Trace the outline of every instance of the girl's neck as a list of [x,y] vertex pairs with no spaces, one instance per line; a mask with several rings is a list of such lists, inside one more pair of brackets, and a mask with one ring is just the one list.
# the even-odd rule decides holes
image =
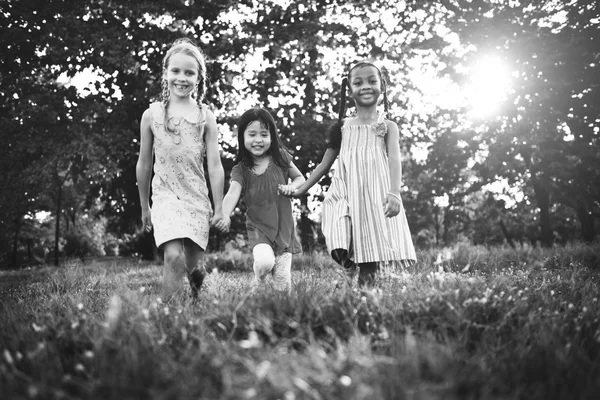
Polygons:
[[366,121],[376,120],[378,119],[378,115],[376,106],[374,105],[375,106],[363,107],[356,107],[356,116],[359,120]]
[[197,104],[191,97],[185,97],[183,98],[175,96],[171,96],[169,100],[169,108],[170,114],[178,114],[178,110],[180,112],[185,110],[189,110],[195,108]]
[[265,154],[264,156],[258,157],[252,156],[253,164],[252,170],[255,174],[260,175],[265,172],[268,166],[271,159],[271,158],[270,154]]

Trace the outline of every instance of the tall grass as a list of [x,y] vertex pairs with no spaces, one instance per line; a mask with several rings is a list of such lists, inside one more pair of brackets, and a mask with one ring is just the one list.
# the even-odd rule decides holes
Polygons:
[[190,301],[185,281],[179,298],[167,304],[160,296],[161,266],[143,266],[132,262],[103,266],[75,263],[56,269],[3,273],[0,278],[0,393],[3,398],[190,399],[563,399],[594,398],[600,391],[599,246],[574,245],[555,249],[489,249],[464,245],[448,249],[420,252],[418,264],[405,271],[384,270],[374,288],[362,290],[339,286],[340,277],[333,261],[319,254],[296,257],[293,268],[294,289],[289,297],[270,290],[250,294],[251,260],[243,253],[209,255],[210,276],[198,302]]

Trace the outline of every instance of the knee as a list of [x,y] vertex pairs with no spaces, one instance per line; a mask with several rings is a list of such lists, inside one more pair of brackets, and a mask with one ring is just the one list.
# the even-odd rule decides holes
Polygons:
[[270,246],[266,245],[257,245],[254,249],[253,254],[254,258],[254,262],[253,266],[255,274],[262,280],[266,275],[272,271],[275,263],[275,258],[272,250]]
[[165,248],[164,253],[164,260],[166,265],[173,266],[181,264],[181,265],[185,265],[185,254],[182,248],[174,246],[170,246]]

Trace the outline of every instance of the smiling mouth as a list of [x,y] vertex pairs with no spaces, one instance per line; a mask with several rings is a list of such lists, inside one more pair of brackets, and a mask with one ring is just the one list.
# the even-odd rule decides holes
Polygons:
[[179,90],[186,90],[188,87],[188,85],[174,84],[172,85]]

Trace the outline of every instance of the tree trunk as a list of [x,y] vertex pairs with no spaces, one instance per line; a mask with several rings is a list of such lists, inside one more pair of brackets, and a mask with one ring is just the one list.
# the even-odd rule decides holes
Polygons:
[[312,233],[312,222],[308,216],[309,209],[307,204],[308,202],[308,197],[304,195],[301,199],[301,211],[299,227],[300,235],[300,241],[302,246],[303,252],[310,253],[314,250],[315,245]]
[[590,243],[594,240],[595,234],[594,218],[589,211],[588,205],[586,201],[580,197],[577,200],[577,207],[576,212],[581,224],[581,231],[582,237],[584,241]]
[[12,261],[12,265],[15,266],[17,265],[18,245],[18,239],[21,227],[21,218],[19,217],[15,219],[15,231],[13,241]]
[[539,181],[534,182],[533,186],[537,203],[540,210],[540,238],[542,246],[547,248],[552,247],[553,237],[550,221],[550,196],[549,191],[545,185]]
[[61,211],[62,203],[61,205],[62,199],[62,186],[59,182],[58,187],[57,200],[57,204],[55,220],[55,241],[54,250],[55,256],[54,265],[59,267],[59,249],[60,227]]
[[502,220],[499,221],[500,227],[507,242],[511,248],[516,249],[516,247],[509,232],[504,223]]

